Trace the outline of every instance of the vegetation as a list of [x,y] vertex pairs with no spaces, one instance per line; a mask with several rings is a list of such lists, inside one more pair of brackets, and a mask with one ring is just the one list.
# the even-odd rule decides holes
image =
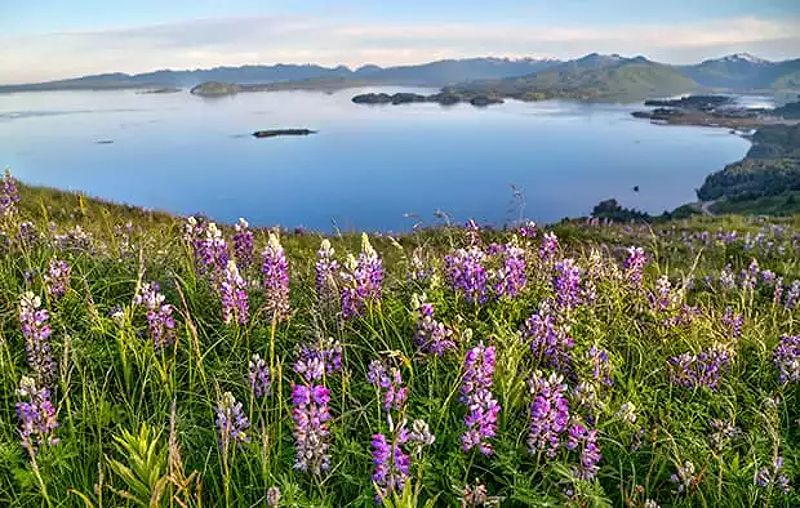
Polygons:
[[800,380],[797,329],[800,267],[794,254],[800,219],[765,222],[733,217],[694,219],[641,226],[564,222],[548,234],[529,223],[514,231],[481,230],[475,225],[419,231],[396,238],[377,236],[362,244],[357,236],[251,230],[244,222],[220,230],[204,219],[186,220],[55,191],[22,186],[18,203],[14,183],[7,177],[0,192],[3,238],[0,262],[0,504],[7,506],[374,506],[377,498],[386,506],[556,506],[796,506],[800,500],[794,487],[800,470]]

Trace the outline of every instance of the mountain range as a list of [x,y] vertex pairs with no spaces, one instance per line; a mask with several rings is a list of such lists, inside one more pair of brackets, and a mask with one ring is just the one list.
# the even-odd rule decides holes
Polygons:
[[636,98],[701,90],[730,90],[739,91],[800,89],[800,58],[775,62],[762,59],[743,53],[708,60],[692,65],[673,65],[654,62],[642,56],[629,57],[593,53],[573,60],[536,59],[480,58],[442,60],[416,65],[384,67],[366,65],[353,70],[345,66],[327,67],[309,64],[252,65],[191,70],[162,70],[138,74],[110,73],[39,83],[0,86],[0,92],[48,90],[176,87],[189,88],[208,81],[242,84],[281,84],[281,88],[291,88],[294,83],[303,88],[313,88],[316,83],[332,83],[341,88],[351,84],[366,85],[408,85],[440,87],[473,93],[490,93],[529,100],[552,97],[570,97],[584,99]]

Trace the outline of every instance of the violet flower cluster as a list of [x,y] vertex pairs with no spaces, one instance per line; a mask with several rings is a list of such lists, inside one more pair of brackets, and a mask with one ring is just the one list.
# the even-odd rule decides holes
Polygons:
[[201,274],[209,274],[214,278],[218,278],[226,268],[229,258],[228,247],[221,231],[214,222],[199,221],[194,217],[189,217],[185,225],[185,237],[191,244],[196,267]]
[[329,375],[342,369],[342,359],[343,349],[340,343],[332,338],[320,339],[317,344],[304,344],[298,349],[294,366],[294,371],[302,376],[309,383],[323,378],[324,375]]
[[571,350],[574,345],[574,341],[567,333],[565,327],[558,322],[557,316],[553,311],[551,303],[544,301],[539,310],[528,318],[522,328],[523,337],[529,341],[531,350],[534,360],[540,364],[554,369],[568,377],[573,377],[573,361],[571,355]]
[[394,437],[394,442],[389,442],[384,434],[373,434],[371,444],[374,469],[372,479],[378,489],[376,497],[376,503],[381,503],[384,498],[392,494],[402,491],[410,474],[411,458],[401,447],[408,441],[408,433],[402,428]]
[[289,285],[288,262],[283,248],[276,233],[270,233],[268,243],[262,254],[262,266],[263,286],[265,294],[265,305],[270,317],[274,316],[275,320],[282,321],[289,317],[290,312],[289,295]]
[[623,267],[626,276],[629,283],[636,287],[640,287],[642,283],[643,275],[647,260],[644,250],[640,247],[631,246],[627,249],[628,255],[624,262]]
[[33,378],[23,376],[17,393],[22,400],[16,404],[16,411],[19,421],[19,432],[22,446],[33,456],[43,446],[51,446],[57,444],[59,440],[55,436],[55,430],[58,426],[55,406],[51,402],[49,389],[45,387],[39,388]]
[[234,227],[233,243],[235,259],[238,266],[245,270],[251,266],[253,261],[254,240],[254,236],[252,232],[249,228],[248,222],[243,218],[239,218],[239,220]]
[[148,331],[155,348],[158,349],[171,345],[175,339],[175,333],[176,324],[173,314],[173,305],[165,303],[165,297],[160,291],[160,285],[156,282],[144,283],[139,292],[134,298],[134,304],[144,307],[148,324]]
[[573,474],[577,477],[583,480],[590,480],[595,477],[599,469],[598,463],[602,458],[602,454],[597,441],[597,429],[587,429],[581,422],[576,422],[569,426],[566,447],[569,450],[574,450],[580,448],[580,459],[579,466],[575,468]]
[[567,386],[563,381],[563,376],[552,372],[547,378],[541,371],[536,370],[528,383],[531,397],[530,420],[527,442],[530,453],[544,452],[550,458],[555,457],[561,445],[562,435],[567,428],[570,418],[570,409],[567,397]]
[[417,310],[418,314],[414,339],[419,348],[425,353],[434,354],[441,357],[447,352],[453,350],[456,346],[453,340],[453,331],[440,322],[435,319],[433,304],[426,302],[420,302]]
[[0,218],[6,217],[12,215],[16,210],[16,206],[19,201],[19,196],[16,182],[9,170],[5,170],[2,182],[0,182]]
[[557,236],[552,231],[544,234],[539,250],[539,255],[541,260],[546,263],[552,262],[555,258],[558,252],[559,246],[559,242]]
[[329,470],[330,466],[328,422],[331,416],[328,404],[330,399],[330,390],[322,385],[315,385],[295,384],[292,390],[292,401],[293,405],[292,416],[294,423],[294,435],[296,450],[294,468],[317,475]]
[[600,382],[606,386],[613,386],[612,373],[612,367],[609,360],[608,351],[597,347],[596,345],[592,345],[586,354],[587,359],[591,368],[592,379]]
[[555,274],[553,280],[553,285],[556,296],[556,302],[562,309],[572,309],[584,302],[584,296],[581,284],[581,271],[573,259],[568,258],[560,261],[555,264]]
[[250,439],[247,433],[250,426],[250,422],[244,413],[241,402],[237,402],[234,396],[229,392],[225,392],[218,404],[216,411],[216,419],[215,421],[218,433],[219,442],[223,455],[227,456],[230,446],[242,443],[249,442]]
[[29,366],[34,373],[37,381],[42,384],[49,385],[52,381],[55,374],[55,362],[52,356],[49,339],[52,332],[49,322],[49,312],[45,309],[41,309],[41,298],[28,291],[22,295],[19,306],[19,319],[22,333],[25,339],[25,347]]
[[222,309],[222,320],[227,325],[233,322],[243,325],[247,323],[249,318],[248,295],[246,291],[246,282],[240,274],[235,261],[229,260],[225,271],[219,285],[219,291]]
[[778,370],[779,378],[782,383],[795,383],[800,382],[800,335],[791,336],[785,335],[780,337],[779,342],[773,350],[773,362]]
[[317,258],[315,266],[315,285],[317,297],[321,303],[326,304],[333,302],[337,295],[336,280],[339,270],[339,264],[335,257],[335,252],[328,239],[323,239],[317,254]]
[[476,446],[483,455],[492,455],[493,449],[490,440],[496,435],[497,427],[497,420],[501,407],[491,391],[496,361],[495,350],[494,346],[486,346],[481,342],[467,352],[464,362],[464,374],[461,389],[461,401],[468,407],[463,421],[467,429],[461,437],[463,451],[469,451]]
[[721,319],[722,323],[731,338],[739,338],[741,335],[744,319],[742,315],[734,313],[732,307],[727,307]]
[[764,466],[759,469],[755,478],[755,484],[762,488],[768,488],[775,487],[784,493],[788,493],[791,489],[790,481],[787,475],[782,472],[783,464],[783,457],[777,455],[770,466]]
[[44,277],[46,288],[49,295],[55,299],[59,299],[65,295],[70,282],[71,266],[65,261],[53,258],[49,263],[47,272]]
[[370,243],[367,235],[363,233],[361,251],[357,259],[350,255],[343,270],[340,274],[341,280],[340,297],[342,317],[348,319],[361,315],[364,311],[367,302],[371,301],[375,302],[380,301],[384,276],[383,264],[381,259]]
[[493,285],[494,294],[499,298],[505,297],[510,298],[514,298],[519,295],[527,283],[526,268],[525,251],[517,245],[515,237],[510,243],[498,246],[498,253],[502,263],[499,269],[492,273]]
[[389,368],[380,360],[375,359],[369,365],[367,375],[368,381],[374,386],[380,390],[382,403],[384,410],[389,411],[393,409],[399,412],[404,408],[408,395],[408,388],[404,386],[400,370],[396,367]]
[[248,366],[248,378],[250,387],[253,394],[256,398],[261,398],[270,394],[271,390],[271,379],[270,370],[265,360],[257,353],[252,356]]
[[447,281],[454,290],[461,293],[468,303],[484,304],[488,299],[488,274],[484,262],[486,255],[478,246],[472,246],[466,249],[459,249],[445,257],[445,269]]
[[671,382],[676,385],[682,386],[688,389],[694,389],[705,387],[713,391],[718,388],[723,375],[730,367],[733,361],[733,352],[721,344],[716,344],[698,354],[687,353],[671,358],[669,362],[671,369]]

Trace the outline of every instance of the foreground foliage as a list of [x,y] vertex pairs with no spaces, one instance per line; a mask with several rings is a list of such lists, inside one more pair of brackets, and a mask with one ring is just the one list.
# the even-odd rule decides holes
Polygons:
[[707,217],[647,226],[563,223],[547,233],[528,224],[513,232],[449,227],[392,237],[330,236],[249,229],[245,222],[222,230],[202,219],[188,221],[45,190],[23,188],[18,203],[7,181],[0,195],[3,231],[0,264],[0,504],[15,506],[374,506],[376,502],[391,506],[797,506],[800,463],[800,342],[795,324],[800,296],[799,223]]

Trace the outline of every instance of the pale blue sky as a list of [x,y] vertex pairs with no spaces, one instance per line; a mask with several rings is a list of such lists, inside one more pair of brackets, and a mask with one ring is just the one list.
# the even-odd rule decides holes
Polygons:
[[286,62],[359,65],[370,62],[385,65],[420,62],[438,58],[478,56],[541,57],[571,58],[593,51],[643,55],[662,61],[685,63],[735,52],[750,52],[773,60],[800,56],[800,0],[563,0],[557,1],[527,0],[413,0],[395,1],[355,0],[326,1],[214,0],[38,0],[27,2],[0,0],[0,82],[23,82],[110,71],[137,72],[165,67],[190,68],[230,64]]

